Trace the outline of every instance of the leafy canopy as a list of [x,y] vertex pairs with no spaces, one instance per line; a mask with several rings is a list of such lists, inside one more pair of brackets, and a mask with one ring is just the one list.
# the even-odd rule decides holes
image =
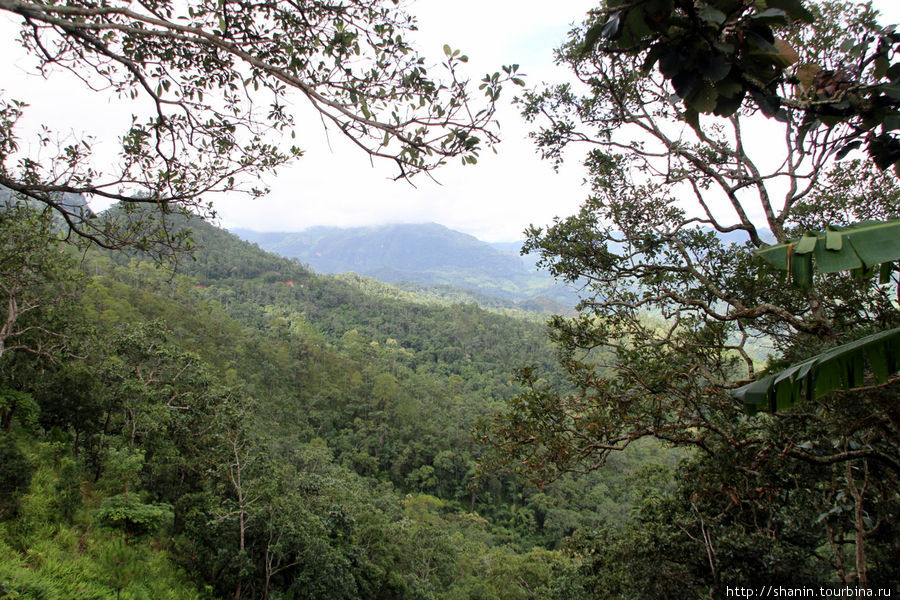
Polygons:
[[55,208],[75,233],[108,248],[135,246],[160,252],[184,242],[171,239],[163,226],[147,226],[146,212],[112,225],[98,221],[86,210],[66,205],[61,194],[69,192],[155,207],[162,217],[171,211],[213,213],[203,196],[211,192],[241,190],[257,195],[265,191],[247,183],[303,153],[284,139],[295,137],[295,101],[300,100],[369,155],[394,162],[400,179],[433,170],[454,156],[473,164],[480,150],[498,140],[492,114],[503,83],[510,79],[521,85],[514,66],[482,79],[483,102],[474,101],[469,87],[457,70],[468,58],[446,46],[442,80],[435,78],[404,37],[415,28],[415,19],[390,0],[282,1],[156,0],[146,3],[74,1],[62,4],[12,0],[1,0],[0,9],[21,23],[19,41],[35,61],[35,70],[51,78],[67,70],[93,90],[133,101],[138,113],[119,139],[118,162],[109,166],[93,155],[91,139],[67,140],[49,127],[30,142],[22,144],[15,128],[27,107],[8,92],[0,96],[0,185]]
[[[869,5],[843,3],[611,0],[590,15],[559,52],[559,61],[570,69],[574,81],[526,93],[523,113],[537,125],[533,136],[544,156],[560,163],[573,148],[583,149],[589,196],[578,213],[530,230],[526,250],[539,251],[550,272],[582,286],[578,316],[551,320],[551,333],[570,378],[568,387],[550,384],[536,367],[519,371],[525,390],[494,418],[487,440],[495,451],[489,462],[546,483],[565,472],[600,469],[611,455],[648,436],[693,451],[679,469],[678,492],[647,498],[633,523],[620,532],[602,531],[576,548],[599,595],[626,597],[717,597],[739,581],[825,580],[862,587],[895,580],[893,567],[879,557],[893,555],[895,530],[885,529],[899,506],[900,428],[897,329],[900,325],[896,255],[897,177],[877,147],[890,147],[895,106],[885,83],[895,45]],[[833,80],[842,65],[858,69],[846,84],[813,75],[806,91],[801,90],[802,65],[817,66]],[[882,263],[882,278],[855,277],[845,270]],[[865,140],[870,158],[841,161]],[[773,414],[747,416],[744,408],[776,408]],[[803,287],[783,283],[787,264]],[[783,410],[803,396],[809,400],[793,410]]]
[[[525,249],[539,252],[551,273],[583,286],[577,317],[554,317],[550,330],[570,379],[570,388],[548,385],[535,368],[520,371],[525,390],[494,422],[493,441],[502,465],[546,481],[567,470],[598,468],[613,453],[646,436],[706,450],[719,445],[739,445],[743,452],[778,453],[801,460],[842,462],[846,454],[807,444],[809,433],[788,430],[779,437],[756,436],[742,404],[728,392],[756,380],[765,370],[761,364],[770,354],[772,373],[872,333],[897,328],[897,268],[890,256],[880,256],[885,265],[882,279],[808,273],[814,284],[805,289],[785,284],[774,267],[751,252],[780,254],[805,231],[831,231],[832,246],[839,235],[846,254],[853,248],[867,270],[872,264],[870,221],[889,222],[897,219],[897,176],[868,160],[835,161],[843,146],[859,132],[851,121],[809,128],[806,113],[786,110],[781,121],[760,119],[762,110],[748,93],[731,116],[702,115],[672,96],[676,84],[658,61],[646,63],[652,47],[585,46],[601,16],[651,4],[611,2],[587,19],[559,52],[560,61],[571,69],[575,82],[528,92],[523,100],[524,114],[536,124],[534,138],[544,157],[561,162],[572,148],[586,148],[584,163],[591,192],[578,213],[532,229]],[[835,3],[811,5],[814,22],[797,21],[781,30],[786,40],[808,40],[798,51],[805,62],[850,63],[855,54],[833,42],[850,32],[862,38],[881,32],[869,7]],[[859,410],[876,419],[892,419],[880,406],[861,401]],[[839,415],[820,416],[829,435],[839,428]],[[888,461],[894,447],[866,450]],[[894,379],[878,380],[891,391]],[[864,384],[875,383],[864,370]]]
[[870,157],[882,170],[893,164],[900,173],[900,142],[894,132],[900,125],[900,63],[897,59],[900,37],[893,26],[871,29],[863,36],[857,30],[837,35],[831,41],[840,53],[825,53],[811,58],[802,49],[810,40],[799,31],[821,18],[819,5],[802,0],[713,0],[705,3],[692,0],[613,0],[594,14],[594,22],[585,32],[576,50],[585,58],[594,52],[640,55],[644,74],[655,68],[673,85],[674,98],[683,102],[688,122],[697,127],[699,113],[729,117],[739,110],[747,97],[765,116],[785,120],[789,111],[800,114],[805,130],[851,122],[854,131],[843,148],[843,153],[865,144]]

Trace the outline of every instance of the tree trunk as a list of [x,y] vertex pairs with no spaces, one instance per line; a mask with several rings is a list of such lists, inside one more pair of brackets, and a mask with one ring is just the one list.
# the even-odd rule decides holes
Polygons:
[[864,518],[864,501],[868,483],[868,462],[863,460],[863,480],[861,488],[857,488],[852,471],[852,462],[848,460],[846,468],[847,485],[854,502],[854,523],[856,531],[855,543],[856,574],[860,589],[868,589],[865,541],[867,534]]

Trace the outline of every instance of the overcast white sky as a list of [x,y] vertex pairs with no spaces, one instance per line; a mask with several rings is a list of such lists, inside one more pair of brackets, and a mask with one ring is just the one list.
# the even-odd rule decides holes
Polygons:
[[[298,142],[307,155],[268,180],[273,192],[265,199],[212,197],[219,212],[221,226],[266,231],[294,231],[317,225],[357,226],[390,223],[436,222],[489,241],[519,240],[528,224],[547,224],[555,217],[575,213],[586,193],[581,188],[582,168],[572,159],[557,175],[549,163],[539,160],[527,136],[528,129],[513,108],[506,105],[499,114],[503,140],[496,155],[484,153],[476,166],[450,165],[436,174],[439,184],[424,177],[415,182],[417,187],[390,179],[397,173],[389,162],[371,164],[367,158],[333,131],[327,138],[318,119],[298,128]],[[563,41],[571,23],[578,21],[596,2],[592,0],[558,0],[548,3],[489,0],[419,0],[410,4],[410,11],[419,18],[418,47],[437,61],[445,42],[469,55],[469,74],[474,81],[504,64],[519,63],[529,85],[560,79],[565,75],[552,64],[552,50]],[[123,132],[132,111],[122,109],[120,102],[81,92],[77,84],[63,89],[53,80],[53,94],[46,94],[50,82],[34,77],[26,77],[14,58],[18,53],[10,41],[15,37],[15,25],[4,14],[0,19],[0,87],[32,104],[30,127],[39,126],[40,119],[52,114],[55,126],[62,122],[78,132],[84,123],[99,122]],[[900,23],[900,3],[896,0],[874,0],[886,23]]]
[[[557,176],[549,163],[539,160],[527,138],[528,130],[516,110],[507,104],[499,114],[502,140],[495,155],[489,151],[482,154],[477,165],[464,167],[454,161],[434,174],[439,184],[420,176],[414,180],[415,186],[390,179],[397,174],[394,165],[385,162],[373,164],[333,131],[329,137],[331,148],[326,145],[319,120],[310,125],[309,151],[292,169],[283,171],[271,184],[272,196],[251,209],[242,200],[219,202],[223,226],[266,230],[300,229],[312,225],[358,226],[370,224],[436,222],[491,242],[523,239],[523,230],[531,223],[547,223],[557,214],[571,214],[580,204],[581,171],[576,163]],[[560,0],[551,4],[489,0],[466,0],[458,1],[420,0],[410,3],[410,10],[419,20],[418,47],[428,55],[440,58],[445,42],[471,57],[466,70],[475,84],[486,73],[500,70],[501,65],[518,63],[529,84],[553,78],[552,50],[564,40],[572,22],[579,21],[594,4],[594,0]],[[504,91],[507,101],[519,87],[508,86]]]

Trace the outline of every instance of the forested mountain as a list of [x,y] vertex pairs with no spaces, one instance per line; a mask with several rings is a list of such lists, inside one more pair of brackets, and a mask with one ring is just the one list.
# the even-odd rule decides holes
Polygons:
[[473,297],[493,297],[524,304],[531,307],[550,306],[551,310],[564,311],[578,301],[571,289],[557,283],[547,273],[536,270],[535,260],[519,256],[520,244],[491,245],[475,238],[434,223],[422,224],[404,224],[351,228],[316,227],[297,233],[256,232],[240,229],[233,230],[240,238],[256,243],[262,248],[290,258],[296,258],[317,272],[331,274],[353,272],[391,283],[417,284],[435,289],[437,293],[446,295],[449,286],[474,293]]
[[[583,157],[584,202],[577,212],[528,229],[525,246],[553,276],[581,284],[576,313],[549,317],[480,306],[430,270],[441,231],[412,239],[400,259],[388,240],[365,242],[364,257],[392,254],[413,272],[433,277],[414,293],[353,273],[316,275],[301,259],[278,257],[207,224],[213,192],[266,193],[254,185],[304,152],[287,141],[305,129],[295,98],[370,157],[390,161],[401,180],[459,161],[473,166],[498,139],[497,107],[503,85],[525,86],[516,64],[474,82],[462,70],[469,57],[445,44],[439,79],[406,39],[418,26],[397,2],[146,3],[20,0],[0,3],[35,74],[54,80],[65,71],[93,92],[114,93],[137,113],[116,141],[80,134],[66,121],[30,128],[26,101],[0,94],[0,184],[15,194],[0,194],[0,600],[352,600],[705,600],[738,596],[888,598],[900,588],[900,128],[900,35],[870,5],[834,0],[600,1],[553,56],[568,74],[517,95],[539,155],[558,166]],[[461,259],[443,266],[474,286],[488,278],[501,291],[512,257],[455,240]],[[100,215],[85,211],[80,194],[121,203]],[[482,272],[465,271],[485,252]],[[770,343],[765,365],[755,350]],[[44,98],[70,98],[46,87]]]
[[[579,528],[622,526],[628,519],[636,477],[665,483],[659,474],[636,475],[641,464],[671,462],[657,445],[646,445],[618,460],[603,477],[566,478],[540,490],[520,478],[479,471],[476,460],[484,451],[478,427],[519,391],[513,372],[522,365],[535,365],[562,386],[564,381],[541,322],[415,295],[360,276],[316,275],[297,261],[278,257],[198,220],[191,223],[196,250],[170,271],[137,254],[91,250],[74,253],[45,234],[56,226],[49,218],[19,206],[1,220],[4,282],[42,272],[41,280],[17,298],[37,308],[18,319],[22,336],[0,355],[0,598],[131,598],[492,598],[567,597],[565,574],[578,566],[559,546]],[[169,225],[184,228],[179,216]]]

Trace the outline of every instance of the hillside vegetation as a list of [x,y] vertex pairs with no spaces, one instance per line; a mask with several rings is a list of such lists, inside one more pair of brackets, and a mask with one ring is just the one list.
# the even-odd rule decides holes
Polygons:
[[[448,304],[418,297],[361,277],[317,276],[295,261],[272,255],[198,220],[192,224],[197,250],[172,273],[137,256],[89,250],[84,254],[45,240],[31,254],[33,266],[54,266],[34,297],[66,297],[20,319],[39,319],[45,331],[26,331],[21,341],[41,351],[6,350],[0,358],[0,478],[0,598],[518,598],[566,596],[566,576],[578,563],[560,548],[565,538],[580,528],[625,524],[640,463],[666,461],[658,446],[646,446],[621,459],[603,478],[566,478],[541,490],[520,478],[476,473],[482,449],[472,432],[520,388],[512,379],[516,366],[533,364],[562,381],[541,322],[489,312],[473,304]],[[28,238],[42,218],[32,213],[27,220],[4,218],[3,257],[20,254],[13,242]]]
[[256,243],[262,248],[290,258],[296,258],[317,272],[331,274],[353,272],[393,284],[397,284],[445,298],[451,292],[458,298],[465,294],[478,301],[516,303],[525,309],[564,312],[578,301],[572,289],[556,282],[550,275],[537,269],[534,260],[519,256],[521,244],[491,245],[475,238],[434,223],[421,224],[401,224],[354,228],[314,227],[301,232],[286,233],[234,230],[241,238]]

